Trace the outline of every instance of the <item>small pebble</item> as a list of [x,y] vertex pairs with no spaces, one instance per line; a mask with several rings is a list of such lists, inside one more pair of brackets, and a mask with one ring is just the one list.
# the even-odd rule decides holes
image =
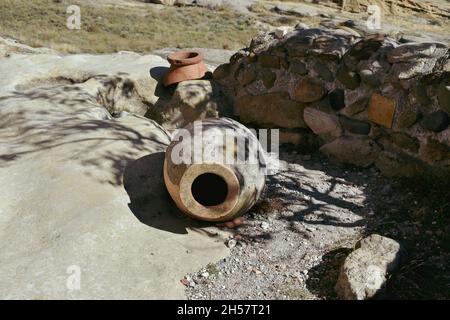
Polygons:
[[236,240],[232,239],[230,240],[229,240],[227,244],[228,248],[232,249],[233,248],[236,246],[237,242]]

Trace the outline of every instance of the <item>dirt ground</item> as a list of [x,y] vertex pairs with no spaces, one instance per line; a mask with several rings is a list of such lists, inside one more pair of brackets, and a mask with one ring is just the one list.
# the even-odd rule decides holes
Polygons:
[[186,293],[189,299],[336,299],[334,289],[340,266],[357,241],[366,235],[376,233],[390,237],[400,242],[404,251],[402,267],[388,282],[386,290],[375,298],[384,299],[450,299],[450,229],[449,218],[450,200],[448,179],[442,183],[424,181],[385,178],[373,169],[362,169],[345,166],[329,160],[319,154],[305,155],[286,150],[281,153],[282,165],[279,174],[268,177],[265,195],[258,205],[245,216],[247,222],[233,231],[234,235],[227,241],[231,249],[231,256],[215,264],[210,264],[195,274],[187,275],[180,285],[186,284]]

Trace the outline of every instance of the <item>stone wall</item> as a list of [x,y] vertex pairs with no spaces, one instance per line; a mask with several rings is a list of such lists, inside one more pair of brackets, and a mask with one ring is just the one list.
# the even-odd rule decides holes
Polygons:
[[400,43],[377,33],[365,38],[357,37],[351,30],[335,29],[308,29],[302,26],[284,35],[277,33],[264,33],[253,39],[249,47],[238,52],[231,58],[229,63],[219,66],[214,73],[214,77],[223,87],[223,91],[233,102],[235,115],[243,123],[260,127],[281,128],[281,141],[297,143],[304,148],[316,142],[322,152],[343,162],[365,167],[374,165],[388,176],[412,176],[426,168],[450,169],[450,64],[448,47],[441,43]]

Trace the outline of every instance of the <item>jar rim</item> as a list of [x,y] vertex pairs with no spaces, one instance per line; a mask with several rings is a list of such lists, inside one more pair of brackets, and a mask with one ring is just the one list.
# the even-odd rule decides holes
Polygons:
[[171,65],[179,65],[179,66],[196,64],[201,62],[203,60],[203,56],[200,52],[192,51],[178,51],[176,52],[170,53],[167,57],[167,59]]

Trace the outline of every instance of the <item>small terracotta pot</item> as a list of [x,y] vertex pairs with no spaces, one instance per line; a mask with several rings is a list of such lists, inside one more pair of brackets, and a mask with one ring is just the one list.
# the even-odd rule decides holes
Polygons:
[[180,51],[169,54],[167,58],[171,66],[168,72],[164,77],[163,82],[165,86],[178,83],[182,81],[190,80],[194,80],[203,78],[208,71],[206,66],[203,61],[203,56],[201,53],[192,51]]

